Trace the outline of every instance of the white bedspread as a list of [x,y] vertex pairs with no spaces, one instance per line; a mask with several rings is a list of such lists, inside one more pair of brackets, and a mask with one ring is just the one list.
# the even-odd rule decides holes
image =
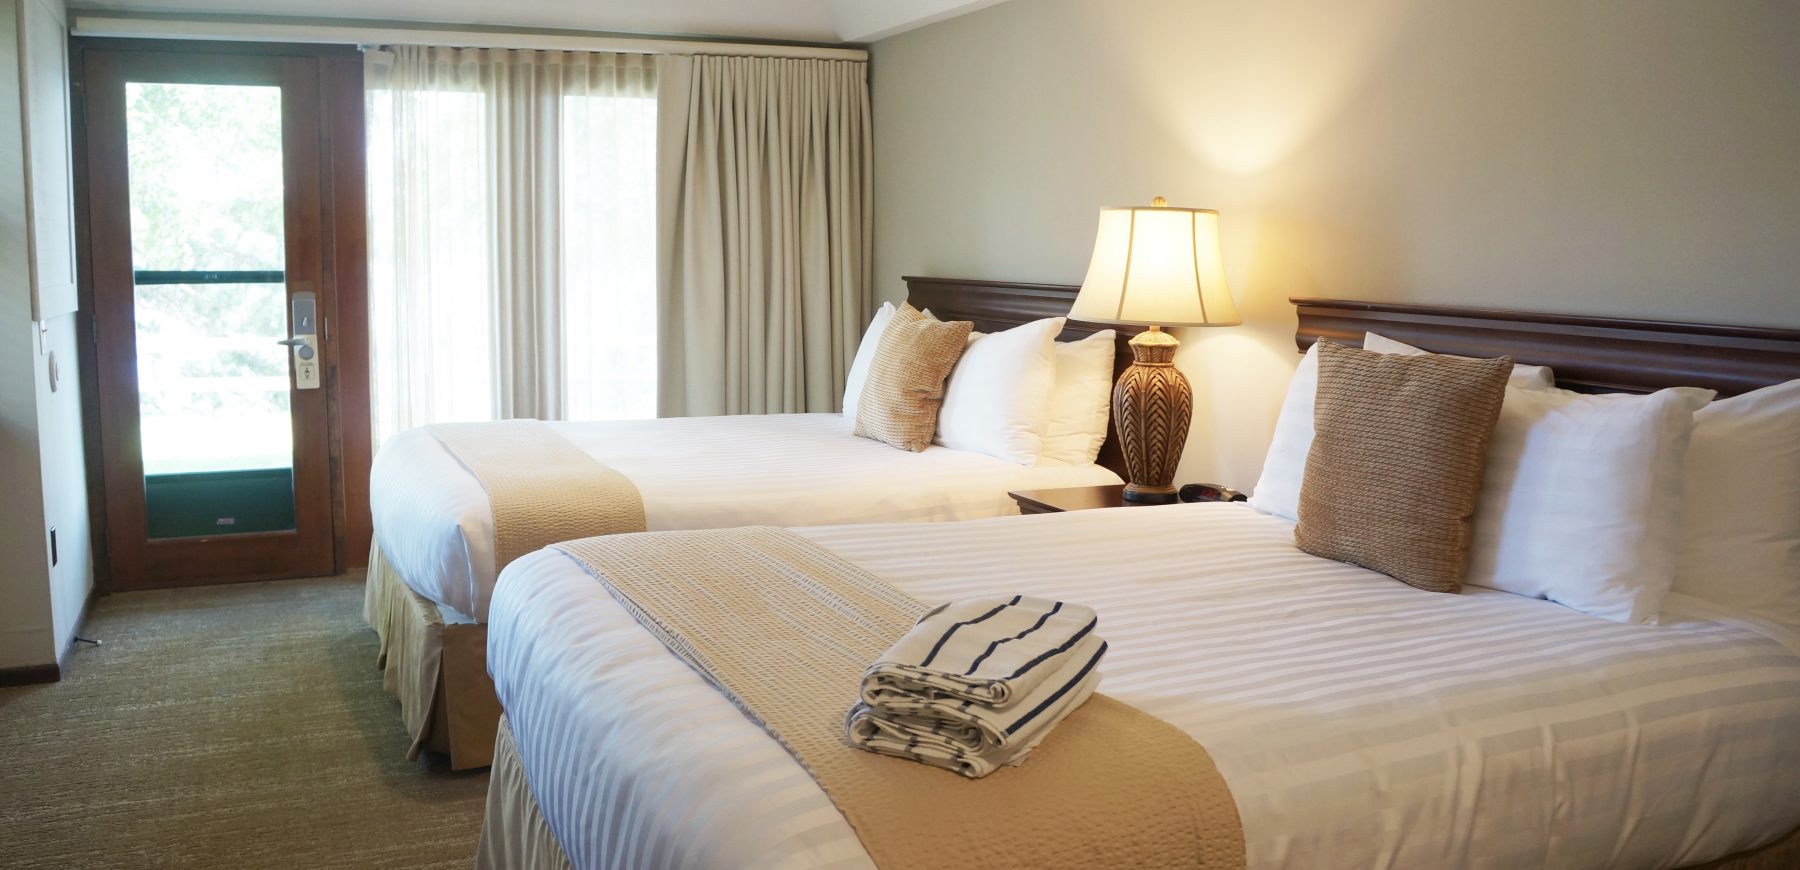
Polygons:
[[[1111,645],[1101,690],[1173,723],[1205,745],[1237,797],[1253,868],[1684,866],[1769,842],[1800,823],[1800,655],[1743,627],[1690,619],[1662,626],[1618,624],[1490,589],[1457,596],[1421,592],[1374,573],[1305,555],[1291,545],[1291,525],[1239,505],[1202,504],[997,519],[947,525],[833,527],[800,532],[928,601],[1007,591],[1093,605]],[[489,663],[539,805],[578,867],[776,867],[867,866],[861,844],[826,796],[782,748],[635,623],[579,565],[554,550],[515,561],[499,585],[491,613]]]
[[[1008,490],[1119,483],[1119,477],[1103,467],[1048,462],[1032,469],[985,455],[933,446],[916,455],[849,434],[849,423],[838,414],[794,414],[550,424],[572,443],[626,475],[640,489],[650,530],[722,528],[749,525],[795,526],[846,523],[944,521],[1016,514]],[[390,564],[418,593],[483,621],[495,579],[493,521],[487,497],[479,482],[427,432],[411,429],[387,441],[373,462],[370,505],[375,536]]]

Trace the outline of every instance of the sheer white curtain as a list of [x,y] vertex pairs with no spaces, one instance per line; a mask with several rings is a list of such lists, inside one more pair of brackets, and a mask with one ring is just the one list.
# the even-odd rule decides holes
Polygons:
[[405,428],[435,422],[515,418],[598,419],[654,417],[657,403],[656,181],[656,77],[652,60],[641,55],[402,47],[366,52],[372,379],[377,440]]

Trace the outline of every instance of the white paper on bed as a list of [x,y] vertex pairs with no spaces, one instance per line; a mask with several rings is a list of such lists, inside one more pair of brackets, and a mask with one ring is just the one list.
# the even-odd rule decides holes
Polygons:
[[[1654,626],[1609,622],[1545,602],[1476,587],[1454,597],[1420,592],[1375,573],[1306,555],[1292,546],[1292,525],[1237,505],[1197,504],[921,526],[863,526],[802,530],[802,534],[929,602],[993,593],[999,587],[1093,606],[1107,626],[1106,693],[1176,725],[1204,745],[1235,794],[1254,868],[1509,866],[1687,866],[1769,842],[1800,824],[1800,686],[1800,655],[1744,628],[1696,620]],[[787,752],[638,625],[576,563],[547,550],[515,562],[494,603],[489,663],[545,817],[578,866],[867,867],[868,859],[845,819]]]
[[[849,423],[838,414],[790,414],[549,424],[577,446],[630,478],[642,497],[649,530],[724,528],[737,526],[885,522],[937,522],[1016,514],[1009,490],[1119,483],[1118,475],[1100,466],[1042,462],[1031,468],[981,454],[933,446],[917,455],[849,435]],[[386,441],[372,468],[371,503],[375,537],[392,566],[418,593],[484,621],[495,580],[492,515],[483,487],[429,433],[414,429]]]

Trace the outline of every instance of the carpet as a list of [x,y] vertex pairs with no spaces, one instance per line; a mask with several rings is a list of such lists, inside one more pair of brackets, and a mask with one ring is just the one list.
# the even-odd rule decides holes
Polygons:
[[98,599],[83,635],[103,640],[103,646],[80,645],[62,683],[0,689],[0,864],[10,868],[209,867],[469,867],[482,821],[487,772],[450,773],[441,760],[410,762],[396,701],[382,690],[374,633],[361,621],[361,575],[118,594]]

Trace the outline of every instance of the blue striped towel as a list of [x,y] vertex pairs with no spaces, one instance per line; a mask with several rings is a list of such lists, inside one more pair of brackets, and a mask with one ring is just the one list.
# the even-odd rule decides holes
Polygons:
[[1009,764],[1019,764],[1056,723],[1090,697],[1101,676],[1096,668],[1107,646],[1095,632],[1097,618],[1090,608],[1028,596],[956,601],[932,611],[864,673],[860,699],[846,717],[847,741],[854,747],[913,759],[977,777]]

